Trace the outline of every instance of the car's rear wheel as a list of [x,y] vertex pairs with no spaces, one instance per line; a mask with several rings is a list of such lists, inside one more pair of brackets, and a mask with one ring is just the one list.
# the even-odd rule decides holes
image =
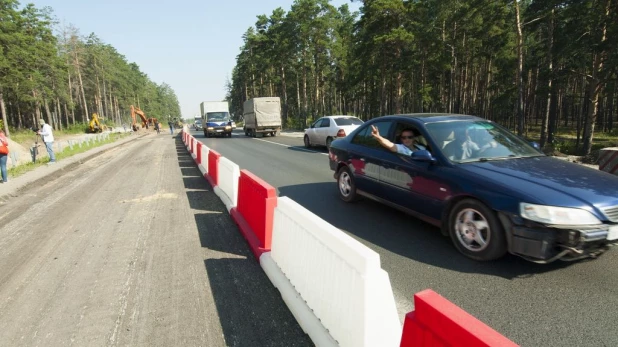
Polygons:
[[347,167],[341,167],[338,172],[338,177],[337,181],[339,190],[339,194],[341,199],[346,202],[351,202],[356,201],[358,197],[355,184],[354,178]]
[[472,199],[465,199],[455,204],[449,214],[448,224],[450,236],[455,246],[461,253],[470,258],[481,261],[485,261],[497,259],[503,256],[507,250],[506,240],[504,231],[494,211],[493,211],[479,201]]
[[332,137],[328,137],[326,140],[326,147],[329,148],[330,148],[331,144],[333,140],[333,138]]
[[307,135],[305,135],[304,138],[304,145],[306,148],[310,148],[311,146],[310,140],[309,139]]

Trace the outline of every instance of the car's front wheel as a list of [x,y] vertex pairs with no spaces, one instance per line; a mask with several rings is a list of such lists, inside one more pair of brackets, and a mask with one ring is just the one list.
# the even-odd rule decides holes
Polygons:
[[306,148],[310,148],[311,146],[311,145],[308,135],[305,135],[304,138],[304,145]]
[[503,256],[507,250],[506,240],[504,231],[495,213],[481,202],[473,199],[466,199],[456,203],[451,210],[449,214],[448,225],[450,236],[455,246],[461,253],[470,258],[481,261],[485,261],[497,259]]
[[354,178],[347,167],[341,167],[338,172],[337,184],[338,184],[340,198],[346,202],[351,202],[356,201],[358,197],[357,194]]

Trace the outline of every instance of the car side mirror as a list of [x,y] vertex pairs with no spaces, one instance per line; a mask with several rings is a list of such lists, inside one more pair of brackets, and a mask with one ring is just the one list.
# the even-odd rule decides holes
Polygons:
[[543,153],[543,152],[539,143],[535,141],[531,141],[533,142],[530,142],[530,145],[535,148],[535,149],[541,153]]
[[420,150],[413,152],[411,156],[412,160],[419,161],[431,162],[432,163],[436,161],[435,159],[428,150]]

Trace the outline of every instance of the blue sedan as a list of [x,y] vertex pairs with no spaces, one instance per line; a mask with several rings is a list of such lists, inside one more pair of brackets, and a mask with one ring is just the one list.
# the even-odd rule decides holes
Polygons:
[[500,258],[508,252],[538,263],[596,257],[618,242],[618,177],[601,171],[547,156],[530,144],[494,122],[473,116],[446,114],[412,114],[380,117],[366,122],[346,137],[333,141],[329,151],[329,166],[335,173],[341,199],[349,203],[361,196],[386,204],[439,227],[443,234],[450,236],[456,249],[469,258],[484,261]]

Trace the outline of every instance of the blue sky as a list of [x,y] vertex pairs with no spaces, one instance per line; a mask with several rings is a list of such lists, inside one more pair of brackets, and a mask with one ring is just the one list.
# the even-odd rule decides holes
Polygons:
[[[270,15],[278,6],[288,12],[295,0],[181,0],[160,2],[140,0],[109,0],[101,1],[79,0],[32,0],[19,2],[23,5],[30,2],[38,8],[49,6],[61,24],[71,24],[78,28],[83,37],[93,32],[104,42],[113,46],[131,62],[135,62],[155,83],[168,83],[176,92],[184,118],[192,118],[199,113],[200,101],[221,100],[225,97],[225,82],[231,75],[235,60],[243,43],[242,36],[250,26],[254,26],[258,15]],[[349,0],[330,0],[335,7],[348,3],[352,11],[358,11],[360,4]]]

